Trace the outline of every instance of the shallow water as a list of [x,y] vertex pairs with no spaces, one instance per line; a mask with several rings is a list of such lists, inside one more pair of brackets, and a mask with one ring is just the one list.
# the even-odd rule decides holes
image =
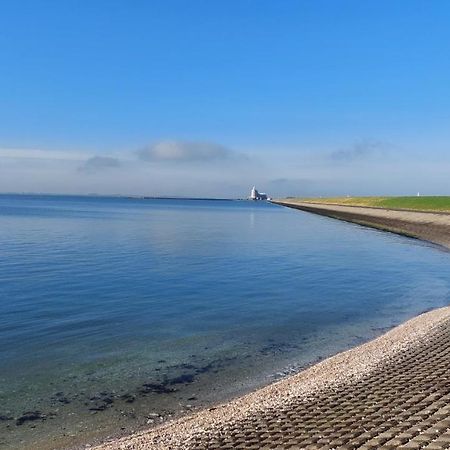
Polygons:
[[449,304],[450,291],[449,253],[417,241],[269,204],[240,201],[144,200],[135,199],[0,195],[0,447],[9,449],[34,448],[58,448],[119,432],[126,432],[252,389],[306,365],[378,335],[385,330],[425,310]]

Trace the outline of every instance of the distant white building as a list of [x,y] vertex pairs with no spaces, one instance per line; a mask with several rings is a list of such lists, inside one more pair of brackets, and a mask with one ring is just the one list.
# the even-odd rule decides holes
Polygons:
[[253,187],[250,194],[250,199],[255,201],[258,200],[267,200],[269,199],[266,193],[258,192],[258,191],[254,185]]

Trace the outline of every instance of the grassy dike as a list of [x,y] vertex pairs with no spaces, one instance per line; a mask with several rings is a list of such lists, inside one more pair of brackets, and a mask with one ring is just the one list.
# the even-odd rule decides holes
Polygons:
[[391,209],[411,210],[416,211],[443,212],[450,213],[450,196],[406,196],[402,197],[341,197],[319,198],[299,198],[289,197],[285,201],[298,201],[304,203],[309,203],[329,205],[356,206],[365,207]]

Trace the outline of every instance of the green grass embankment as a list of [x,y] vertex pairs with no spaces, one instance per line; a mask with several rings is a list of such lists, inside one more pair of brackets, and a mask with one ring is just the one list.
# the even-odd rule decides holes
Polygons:
[[319,198],[290,198],[285,201],[295,201],[307,203],[314,203],[353,206],[372,207],[379,208],[412,210],[421,211],[450,212],[450,196],[408,196],[404,197],[341,197]]

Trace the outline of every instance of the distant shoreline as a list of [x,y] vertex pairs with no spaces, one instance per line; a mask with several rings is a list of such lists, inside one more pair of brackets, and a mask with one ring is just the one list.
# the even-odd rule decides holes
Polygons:
[[178,200],[201,201],[246,201],[249,199],[243,198],[225,198],[203,197],[187,197],[165,196],[124,195],[116,194],[107,195],[97,194],[65,194],[43,193],[32,193],[10,192],[2,192],[0,196],[12,196],[35,197],[51,197],[55,198],[62,197],[66,198],[71,197],[75,198],[77,197],[90,198],[121,199],[144,200]]

